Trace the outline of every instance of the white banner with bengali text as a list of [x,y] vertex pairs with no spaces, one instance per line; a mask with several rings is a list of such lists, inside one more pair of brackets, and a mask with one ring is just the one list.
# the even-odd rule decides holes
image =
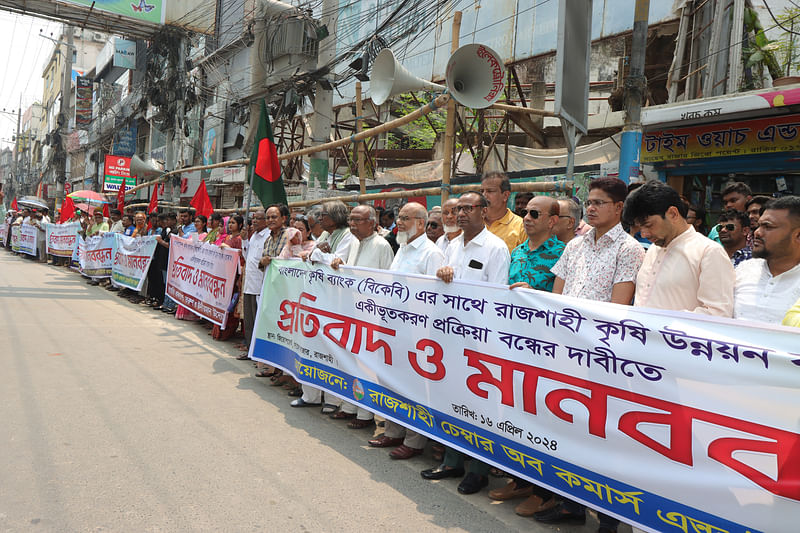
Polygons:
[[78,243],[78,233],[81,227],[79,222],[62,224],[45,224],[46,232],[47,253],[54,256],[61,257],[71,257]]
[[11,235],[10,241],[10,245],[13,252],[19,252],[20,250],[19,244],[20,236],[20,226],[12,226],[10,231]]
[[337,271],[297,261],[273,261],[266,275],[250,355],[254,359],[279,366],[300,380],[411,428],[470,455],[649,531],[794,533],[800,513],[800,330],[688,313],[644,309],[470,282],[445,283],[435,278],[345,267]]
[[8,241],[9,231],[10,226],[4,222],[0,224],[0,246],[5,246],[6,242]]
[[78,235],[78,242],[74,250],[70,260],[70,268],[78,271],[82,273],[82,267],[84,263],[83,258],[85,254],[85,242],[84,238],[80,235]]
[[105,233],[101,235],[89,237],[85,239],[85,248],[80,255],[81,273],[92,278],[106,278],[111,277],[113,261],[113,254],[116,234],[112,233]]
[[18,244],[19,252],[34,256],[37,256],[38,229],[34,226],[27,224],[23,224],[19,227],[20,233],[19,231]]
[[192,239],[183,239],[172,235],[170,239],[168,273],[166,294],[174,300],[198,315],[220,326],[225,326],[234,290],[234,285],[239,263],[239,250],[223,248],[207,243],[202,243]]
[[147,275],[157,243],[155,236],[135,237],[126,236],[116,233],[115,238],[114,257],[112,267],[112,281],[117,285],[139,291]]

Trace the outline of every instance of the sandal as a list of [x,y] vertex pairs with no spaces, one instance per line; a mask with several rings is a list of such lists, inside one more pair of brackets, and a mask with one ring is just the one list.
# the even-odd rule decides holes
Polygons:
[[268,377],[272,377],[274,373],[272,372],[262,371],[255,373],[255,377],[266,378]]
[[284,385],[286,383],[288,383],[291,377],[287,375],[283,375],[282,373],[276,375],[272,377],[270,385],[276,387]]
[[298,386],[292,389],[288,392],[288,396],[294,397],[298,397],[302,396],[303,392],[303,388]]
[[[348,413],[338,410],[329,415],[330,418],[336,420],[347,420],[352,419],[356,417],[356,413]],[[324,406],[323,409],[324,411]]]
[[336,412],[338,408],[335,404],[326,403],[322,405],[321,413],[325,415],[330,415]]

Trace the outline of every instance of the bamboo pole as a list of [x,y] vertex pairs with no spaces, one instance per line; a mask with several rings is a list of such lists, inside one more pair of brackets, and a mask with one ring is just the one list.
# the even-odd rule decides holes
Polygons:
[[[366,194],[365,156],[364,149],[365,149],[364,142],[360,142],[356,147],[357,153],[357,169],[359,178],[360,194]],[[362,86],[360,81],[358,81],[355,88],[356,94],[356,121],[355,119],[356,134],[361,133],[362,129],[361,118],[363,113],[362,96]]]
[[[447,109],[446,128],[444,142],[444,148],[442,173],[441,200],[442,203],[446,202],[449,196],[450,180],[452,169],[452,158],[454,142],[456,103],[452,98],[447,104]],[[451,55],[459,48],[459,41],[462,15],[462,11],[455,11],[454,16],[452,30]]]
[[[307,155],[321,151],[328,151],[355,142],[374,137],[403,125],[414,121],[427,114],[442,108],[450,101],[450,95],[442,94],[428,104],[417,109],[411,113],[402,117],[348,137],[327,143],[278,155],[279,161]],[[173,175],[200,170],[204,170],[229,166],[249,164],[250,158],[245,158],[209,165],[202,165],[173,170],[165,173],[153,180],[136,186],[126,191],[126,195],[163,181]]]
[[558,117],[559,115],[553,112],[541,109],[530,108],[496,103],[489,107],[492,108],[502,110],[508,112],[518,112],[531,114],[538,115],[546,117]]

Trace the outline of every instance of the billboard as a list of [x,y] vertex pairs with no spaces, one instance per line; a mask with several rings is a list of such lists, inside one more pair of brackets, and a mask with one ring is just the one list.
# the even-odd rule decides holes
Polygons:
[[91,78],[78,76],[76,82],[75,124],[77,129],[88,129],[92,121],[93,93],[93,82]]
[[64,0],[68,3],[89,7],[98,10],[142,21],[159,24],[163,24],[165,20],[164,0],[73,0]]
[[135,186],[135,179],[130,177],[130,164],[131,158],[113,155],[105,155],[103,192],[118,192],[124,179],[126,186],[126,192]]

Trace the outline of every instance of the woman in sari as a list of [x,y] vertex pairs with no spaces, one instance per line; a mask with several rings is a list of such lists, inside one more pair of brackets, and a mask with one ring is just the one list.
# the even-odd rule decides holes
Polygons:
[[[212,331],[212,337],[217,340],[226,340],[233,336],[238,329],[241,320],[241,316],[238,303],[241,297],[241,275],[237,274],[234,284],[234,296],[228,316],[224,329],[222,329],[216,324]],[[229,218],[227,226],[228,231],[224,241],[220,245],[221,248],[242,249],[242,245],[241,230],[245,221],[241,215],[235,215]],[[240,271],[244,265],[244,257],[240,252]]]
[[222,217],[219,213],[215,213],[210,216],[209,222],[209,229],[207,234],[203,240],[210,243],[215,244],[223,230],[222,223]]

